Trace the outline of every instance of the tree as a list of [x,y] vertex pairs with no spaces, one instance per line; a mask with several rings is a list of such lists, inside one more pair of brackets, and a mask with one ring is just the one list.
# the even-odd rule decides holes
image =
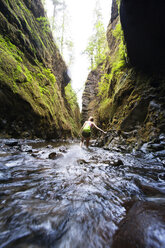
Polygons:
[[65,0],[51,0],[53,4],[53,15],[51,21],[51,27],[53,34],[55,38],[56,43],[62,55],[67,54],[65,53],[70,54],[68,63],[70,64],[72,62],[73,58],[73,42],[71,41],[70,34],[68,31],[69,29],[68,24],[69,26],[69,21],[67,21],[68,17],[67,4],[66,6]]
[[41,0],[41,1],[43,5],[44,7],[45,5],[45,0]]
[[92,35],[90,36],[88,44],[84,52],[83,53],[87,54],[88,57],[90,61],[91,66],[90,69],[92,69],[92,70],[102,62],[105,58],[105,56],[107,48],[107,44],[106,35],[102,19],[101,11],[99,5],[99,1],[97,1],[96,4],[95,12],[95,16],[96,20],[94,26],[94,31]]
[[55,18],[57,10],[57,7],[61,5],[62,3],[58,0],[51,0],[53,4],[53,14],[51,26],[52,30],[54,30],[56,25],[55,24]]

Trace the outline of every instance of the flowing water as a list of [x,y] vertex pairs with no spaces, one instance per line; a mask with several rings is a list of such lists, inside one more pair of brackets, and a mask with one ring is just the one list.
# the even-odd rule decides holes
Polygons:
[[[100,148],[91,147],[90,149],[80,148],[79,144],[66,143],[60,144],[54,142],[50,144],[39,141],[22,141],[18,140],[15,144],[6,140],[0,140],[0,199],[1,203],[0,208],[0,247],[39,248],[37,247],[84,248],[92,248],[111,247],[114,235],[119,226],[119,223],[126,215],[133,202],[153,202],[159,205],[165,204],[165,171],[164,164],[159,159],[146,154],[139,153],[135,154],[118,153],[104,150]],[[161,228],[150,225],[150,233],[154,232],[157,241],[149,238],[147,247],[165,247],[165,221],[161,222]]]

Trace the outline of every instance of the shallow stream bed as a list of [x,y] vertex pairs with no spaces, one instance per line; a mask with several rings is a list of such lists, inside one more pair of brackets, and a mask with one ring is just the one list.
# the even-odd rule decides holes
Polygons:
[[42,141],[8,140],[0,139],[0,247],[19,248],[43,248],[48,247],[52,248],[56,247],[61,248],[99,248],[110,247],[117,248],[121,247],[134,248],[134,247],[161,248],[165,247],[165,168],[162,161],[147,154],[140,152],[132,154],[108,151],[101,148],[91,147],[87,150],[85,147],[81,148],[78,143],[68,142],[59,143],[54,141],[50,143]]

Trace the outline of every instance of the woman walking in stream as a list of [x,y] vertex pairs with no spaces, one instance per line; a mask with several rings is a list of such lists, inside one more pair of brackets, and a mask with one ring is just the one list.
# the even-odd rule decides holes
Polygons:
[[81,143],[80,141],[80,146],[81,148],[85,139],[86,141],[86,146],[88,149],[91,133],[91,128],[94,127],[99,130],[105,134],[107,133],[105,132],[101,129],[98,127],[97,126],[94,122],[94,118],[93,117],[89,117],[88,121],[85,121],[85,122],[81,129],[82,131],[81,136],[82,134]]

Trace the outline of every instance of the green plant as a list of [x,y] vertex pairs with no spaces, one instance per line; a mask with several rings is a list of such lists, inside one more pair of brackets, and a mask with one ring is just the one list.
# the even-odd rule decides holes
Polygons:
[[72,88],[71,83],[69,83],[65,88],[65,93],[66,99],[70,106],[73,111],[78,107],[77,102],[77,98],[76,94]]
[[111,76],[111,74],[108,74],[106,73],[102,75],[101,80],[98,84],[99,88],[98,95],[103,96],[101,97],[105,97],[107,95],[110,82]]
[[108,58],[108,62],[110,65],[111,69],[109,74],[106,73],[105,66],[106,60],[102,67],[103,73],[101,80],[99,83],[99,91],[98,95],[106,96],[108,94],[112,79],[114,80],[114,79],[118,80],[119,75],[122,70],[126,65],[127,56],[126,49],[124,42],[124,38],[123,33],[120,22],[116,25],[116,27],[112,32],[113,35],[116,39],[117,44],[118,42],[118,48],[113,56]]
[[102,21],[98,19],[94,26],[94,33],[89,39],[88,45],[87,46],[83,53],[86,54],[87,54],[88,58],[89,59],[91,64],[90,69],[94,69],[105,60],[106,56],[106,52],[108,47],[106,39],[106,35]]
[[42,16],[38,18],[36,18],[36,19],[42,29],[43,32],[45,33],[49,33],[50,31],[50,27],[48,19],[46,17],[42,17]]

